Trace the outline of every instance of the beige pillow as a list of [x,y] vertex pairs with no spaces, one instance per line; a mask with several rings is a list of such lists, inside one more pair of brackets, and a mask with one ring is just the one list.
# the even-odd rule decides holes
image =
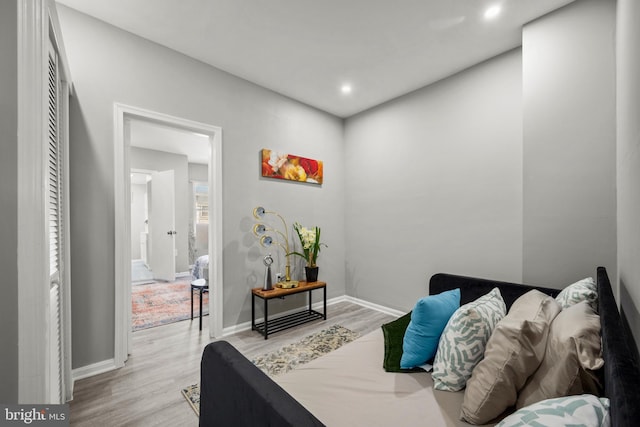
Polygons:
[[517,393],[524,385],[528,377],[536,371],[544,355],[549,325],[561,310],[560,305],[551,297],[533,289],[515,301],[506,317],[498,323],[487,343],[484,358],[474,369],[467,383],[461,414],[461,418],[473,424],[484,424],[497,417],[506,409],[516,403]]
[[579,394],[598,394],[598,384],[592,371],[601,368],[604,363],[601,352],[600,325],[599,318],[587,300],[564,309],[554,320],[551,324],[544,357],[538,369],[529,379],[524,388],[520,391],[517,402],[517,408],[521,408],[546,399]]

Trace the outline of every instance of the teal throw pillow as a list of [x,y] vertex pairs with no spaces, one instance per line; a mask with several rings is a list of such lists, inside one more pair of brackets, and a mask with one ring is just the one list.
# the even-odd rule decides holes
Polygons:
[[416,304],[411,315],[411,320],[407,328],[403,341],[403,353],[401,358],[400,367],[404,369],[414,368],[422,365],[433,359],[437,350],[439,339],[447,323],[452,315],[460,306],[460,289],[456,289],[421,298]]

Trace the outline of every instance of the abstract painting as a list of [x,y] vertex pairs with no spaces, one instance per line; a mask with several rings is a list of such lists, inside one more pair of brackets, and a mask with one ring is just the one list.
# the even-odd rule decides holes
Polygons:
[[316,184],[322,184],[323,180],[323,161],[297,156],[298,155],[287,154],[268,149],[262,149],[262,153],[261,157],[262,161],[261,168],[263,177],[288,180]]

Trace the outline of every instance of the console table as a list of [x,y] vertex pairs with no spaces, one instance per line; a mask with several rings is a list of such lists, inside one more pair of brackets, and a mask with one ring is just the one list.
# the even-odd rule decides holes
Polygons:
[[[315,320],[322,319],[326,320],[327,316],[326,300],[326,283],[318,281],[316,282],[305,282],[301,281],[297,287],[287,289],[275,287],[271,290],[266,291],[261,288],[252,288],[252,330],[258,331],[264,335],[265,340],[268,339],[268,335],[277,332]],[[308,309],[278,317],[273,319],[269,319],[268,312],[268,301],[275,298],[283,299],[287,296],[304,292],[308,292]],[[312,291],[316,289],[323,289],[323,314],[312,309]],[[255,301],[256,297],[262,299],[264,303],[264,321],[259,323],[255,322]]]

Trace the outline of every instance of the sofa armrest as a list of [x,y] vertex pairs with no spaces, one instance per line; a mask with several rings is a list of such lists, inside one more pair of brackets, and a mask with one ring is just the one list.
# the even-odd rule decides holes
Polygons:
[[638,388],[640,383],[640,367],[635,357],[635,343],[623,324],[605,267],[598,267],[597,274],[599,312],[601,322],[602,344],[602,349],[604,361],[604,382],[605,396],[610,398],[611,425],[617,427],[629,427],[638,425],[640,418],[640,392]]
[[321,422],[284,390],[226,341],[216,341],[205,346],[201,362],[200,426],[233,427],[245,426],[250,427],[259,426],[324,426]]
[[429,282],[429,294],[434,295],[449,290],[459,288],[461,292],[461,305],[468,303],[490,292],[494,287],[498,287],[508,310],[518,297],[531,290],[536,289],[553,297],[557,296],[561,290],[556,289],[505,282],[443,273],[439,273],[432,276]]

